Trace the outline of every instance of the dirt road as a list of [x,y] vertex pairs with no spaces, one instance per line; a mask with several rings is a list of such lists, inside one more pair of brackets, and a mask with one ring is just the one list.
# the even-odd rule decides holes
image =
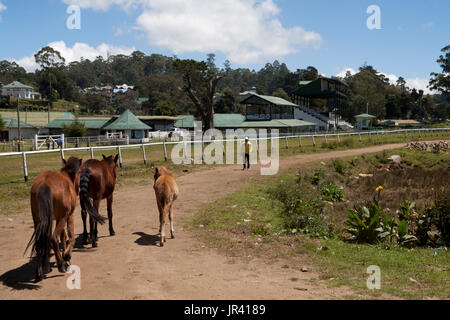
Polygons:
[[[353,292],[345,288],[328,288],[322,283],[312,285],[308,280],[318,275],[313,273],[302,273],[298,270],[283,269],[281,265],[270,265],[255,259],[249,263],[230,259],[196,241],[190,233],[183,229],[182,220],[195,214],[202,205],[226,196],[241,188],[260,172],[258,166],[249,172],[242,172],[239,166],[228,166],[192,173],[178,178],[181,195],[175,206],[176,240],[169,240],[164,248],[156,247],[158,227],[156,203],[151,180],[147,185],[121,188],[116,194],[114,204],[116,237],[110,237],[106,226],[99,229],[99,249],[77,247],[74,251],[72,263],[81,267],[82,289],[70,291],[66,286],[67,275],[58,273],[55,267],[48,278],[38,285],[33,285],[34,265],[22,254],[32,233],[31,213],[27,211],[0,217],[0,299],[228,299],[340,299]],[[301,155],[281,159],[281,169],[305,163],[399,148],[404,144],[394,144],[360,149]],[[75,230],[78,235],[82,230],[79,208],[76,212]],[[102,202],[101,213],[106,216],[106,204]],[[296,277],[300,280],[293,285],[291,277]],[[298,291],[295,287],[304,288],[308,291]]]

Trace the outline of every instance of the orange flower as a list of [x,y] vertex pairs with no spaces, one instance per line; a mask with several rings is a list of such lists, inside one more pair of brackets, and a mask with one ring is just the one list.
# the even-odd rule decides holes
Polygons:
[[378,192],[382,191],[384,188],[381,186],[380,186],[375,190]]

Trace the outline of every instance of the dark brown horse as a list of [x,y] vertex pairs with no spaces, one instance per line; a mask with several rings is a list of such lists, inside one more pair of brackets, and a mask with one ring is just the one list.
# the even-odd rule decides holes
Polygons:
[[[113,156],[107,157],[103,155],[103,161],[94,160],[90,160],[84,163],[80,171],[80,201],[82,212],[83,228],[83,244],[87,245],[89,240],[86,223],[87,212],[95,211],[98,216],[98,212],[101,200],[107,199],[107,207],[109,223],[109,231],[111,236],[114,236],[112,204],[113,204],[113,195],[116,183],[119,154],[114,159]],[[96,221],[90,214],[90,239],[93,247],[97,247],[98,236],[97,223],[98,222],[102,223],[104,221]],[[93,200],[93,207],[90,199],[91,197]]]
[[[60,173],[50,171],[42,173],[34,180],[31,191],[31,208],[35,230],[27,246],[26,250],[32,245],[32,255],[36,255],[37,264],[36,269],[36,282],[40,281],[51,271],[50,264],[50,245],[52,245],[56,258],[58,270],[65,273],[70,263],[72,250],[75,243],[74,232],[74,222],[73,213],[76,206],[78,187],[76,181],[76,176],[82,163],[82,159],[71,158],[67,161],[63,160],[64,166]],[[66,225],[70,242],[68,248],[66,248]],[[61,238],[63,249],[63,255],[59,248],[59,239]],[[55,229],[52,234],[52,228],[53,220],[56,220],[56,224]]]

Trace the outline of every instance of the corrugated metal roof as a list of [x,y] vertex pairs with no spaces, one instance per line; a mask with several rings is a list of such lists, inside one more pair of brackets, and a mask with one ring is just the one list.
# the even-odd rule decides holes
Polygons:
[[245,120],[245,116],[244,116],[240,114],[215,114],[214,119],[215,127],[220,128],[228,128],[226,127],[232,128],[240,127]]
[[242,124],[243,129],[244,128],[293,128],[297,127],[316,126],[316,124],[309,122],[304,121],[295,119],[281,119],[283,120],[261,121],[247,121]]
[[377,117],[366,113],[365,114],[361,114],[354,117],[357,118],[370,118],[372,119]]
[[126,110],[119,118],[112,123],[103,128],[105,129],[103,130],[151,130],[151,127],[150,127],[137,118],[130,110]]
[[[12,128],[16,128],[18,127],[18,123],[17,119],[16,119],[7,118],[3,119],[4,123],[5,123],[4,128],[8,129]],[[21,121],[20,122],[21,128],[34,128],[32,125],[25,123]]]
[[253,93],[249,96],[249,97],[241,102],[241,104],[245,104],[248,100],[257,98],[267,103],[267,104],[271,104],[279,106],[293,106],[293,107],[297,106],[297,105],[284,99],[278,97],[261,95]]
[[194,128],[195,117],[191,115],[181,115],[177,117],[181,120],[179,120],[175,122],[174,126],[180,128]]
[[18,81],[15,81],[11,83],[2,87],[2,89],[27,89],[34,90],[34,88],[30,86],[24,84]]

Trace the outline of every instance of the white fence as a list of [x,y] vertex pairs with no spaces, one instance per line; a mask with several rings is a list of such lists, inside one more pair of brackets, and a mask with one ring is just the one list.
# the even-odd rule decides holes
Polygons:
[[[122,150],[129,149],[142,149],[143,158],[144,164],[147,164],[147,159],[145,147],[152,146],[163,146],[165,161],[168,160],[167,146],[170,145],[184,144],[184,153],[186,156],[186,149],[188,144],[193,144],[204,143],[203,139],[195,141],[167,142],[146,143],[134,145],[109,146],[76,148],[53,150],[22,152],[0,153],[0,158],[6,157],[21,156],[23,162],[24,178],[26,182],[28,179],[27,156],[30,155],[52,153],[60,152],[61,159],[65,159],[65,152],[86,151],[90,151],[91,159],[94,159],[94,151],[103,150],[117,150],[119,157],[119,162],[121,169],[123,165],[122,156]],[[331,137],[337,137],[339,143],[342,137],[358,137],[361,142],[362,136],[377,137],[390,134],[404,134],[405,138],[414,133],[418,134],[420,137],[435,134],[450,132],[450,127],[445,128],[410,129],[402,130],[390,130],[368,131],[341,133],[329,134],[330,133],[318,134],[307,134],[287,136],[279,137],[281,136],[263,138],[257,137],[250,137],[252,141],[273,140],[285,140],[287,148],[289,139],[297,139],[301,148],[303,139],[312,139],[313,146],[316,146],[316,139],[322,137],[326,140]],[[238,139],[228,140],[224,139],[222,140],[213,140],[216,142],[238,142],[242,140]]]

